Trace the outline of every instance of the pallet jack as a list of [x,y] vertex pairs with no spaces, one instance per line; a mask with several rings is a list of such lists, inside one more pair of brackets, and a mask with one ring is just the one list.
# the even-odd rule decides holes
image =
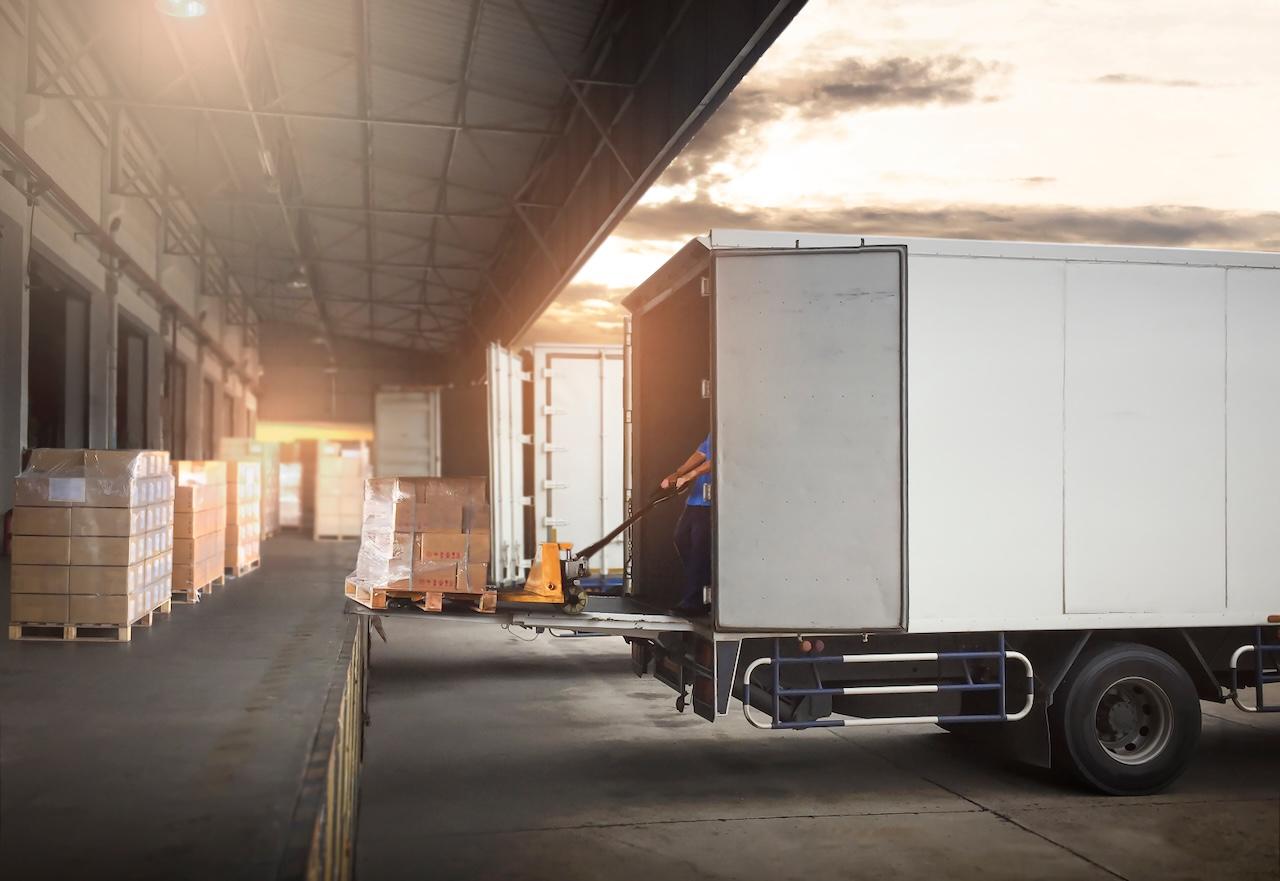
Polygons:
[[566,614],[579,614],[587,608],[588,594],[579,581],[589,575],[588,561],[625,530],[641,519],[659,505],[688,491],[694,481],[689,481],[680,487],[657,488],[644,505],[604,537],[575,554],[571,553],[573,544],[554,541],[542,542],[524,586],[516,590],[500,592],[499,599],[505,602],[559,604]]

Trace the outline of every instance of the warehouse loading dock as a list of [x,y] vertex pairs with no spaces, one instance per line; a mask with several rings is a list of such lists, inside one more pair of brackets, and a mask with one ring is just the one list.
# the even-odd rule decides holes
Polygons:
[[[908,581],[904,408],[906,265],[923,240],[720,240],[711,271],[697,241],[632,299],[634,347],[587,355],[598,371],[589,381],[552,362],[585,353],[555,346],[522,354],[519,338],[798,10],[802,2],[623,3],[475,0],[429,5],[367,0],[146,3],[0,2],[0,53],[19,60],[0,85],[0,465],[42,480],[45,451],[140,448],[172,459],[178,498],[182,479],[227,459],[226,504],[150,500],[191,535],[133,553],[132,535],[91,533],[87,546],[128,547],[121,570],[184,553],[188,604],[117,615],[56,522],[14,514],[15,547],[69,550],[20,563],[43,571],[3,590],[10,612],[66,574],[68,607],[95,605],[95,621],[24,612],[0,653],[0,852],[25,877],[267,877],[580,876],[804,870],[842,875],[855,849],[861,864],[922,874],[1025,875],[1028,859],[1052,875],[1132,874],[1133,848],[1014,816],[1031,800],[1070,806],[1081,795],[995,760],[976,766],[996,778],[973,786],[967,745],[916,722],[1007,722],[1045,711],[1058,658],[1096,656],[1022,641],[986,620],[923,650],[909,624],[947,605],[912,604]],[[1236,721],[1210,707],[1206,752],[1171,799],[1220,803],[1204,837],[1167,833],[1196,809],[1153,802],[1133,807],[1185,852],[1137,866],[1223,870],[1222,838],[1245,835],[1226,869],[1261,875],[1276,860],[1267,751],[1275,715]],[[669,539],[680,501],[660,506],[620,545],[578,558],[557,543],[572,526],[578,547],[601,535],[712,427],[726,443],[716,596],[707,620],[669,614],[683,575]],[[760,449],[788,445],[803,422],[792,400],[772,422],[758,408],[814,376],[815,364],[763,338],[792,319],[768,293],[799,289],[829,315],[809,329],[846,371],[841,389],[876,406],[825,410],[816,435],[824,456],[800,463],[798,482],[762,495]],[[357,493],[371,474],[367,439],[323,437],[336,426],[379,424],[378,393],[431,389],[413,417],[436,425],[412,455],[439,482],[403,478],[372,529]],[[1237,594],[1208,662],[1193,664],[1205,642],[1161,643],[1196,675],[1231,676],[1230,696],[1271,710],[1278,696],[1261,679],[1273,633]],[[795,514],[762,535],[765,502],[800,498],[855,504],[856,531],[826,516],[798,540]],[[810,728],[894,722],[914,738],[895,759],[885,737],[756,735],[727,713],[735,697],[757,728]],[[741,268],[757,257],[778,266],[856,260],[857,295]],[[409,537],[408,572],[361,573],[358,549]],[[934,696],[945,689],[959,707],[904,718],[870,705],[894,694]],[[917,665],[870,686],[828,668],[862,664],[878,649],[880,662]],[[587,481],[555,460],[567,439],[597,432]],[[315,431],[280,453],[251,449],[263,422]],[[447,480],[485,475],[456,510],[433,507]],[[531,569],[550,574],[544,603],[510,603]],[[262,542],[278,476],[277,510],[298,530]],[[1130,699],[1102,715],[1140,743]],[[215,545],[227,552],[222,584],[196,565]],[[1124,794],[1166,786],[1180,768],[1126,789],[1107,778],[1094,784]],[[60,487],[48,510],[98,509]],[[563,407],[562,388],[597,398],[598,409]],[[632,436],[612,437],[604,414],[622,409]],[[741,443],[754,412],[771,444]],[[1229,685],[1199,678],[1200,695],[1222,701]],[[22,501],[0,472],[0,510]],[[821,552],[836,544],[857,578]],[[965,706],[969,694],[998,699],[998,708]],[[805,603],[776,590],[794,577]],[[848,443],[869,424],[875,443]],[[703,836],[712,820],[728,846]],[[876,839],[909,841],[907,854]]]
[[[372,425],[378,388],[440,388],[438,458],[445,475],[487,473],[484,361],[490,342],[508,346],[530,325],[804,4],[795,0],[741,4],[463,0],[431,5],[364,0],[184,3],[5,0],[0,12],[0,153],[0,511],[14,507],[13,480],[37,448],[161,450],[186,463],[238,457],[223,441],[254,438],[259,425]],[[219,583],[204,560],[181,564],[187,601],[146,627],[113,626],[114,645],[86,644],[91,633],[74,625],[26,630],[4,645],[0,848],[6,865],[30,877],[109,876],[301,877],[318,870],[346,878],[351,867],[366,631],[342,611],[341,581],[354,565],[353,541],[311,542],[315,529],[350,530],[339,510],[321,524],[314,504],[320,448],[314,440],[280,470],[280,516],[292,533],[261,542],[261,569],[247,556]],[[184,555],[208,544],[208,510],[189,512]],[[228,528],[269,530],[265,506],[258,521],[227,521]]]

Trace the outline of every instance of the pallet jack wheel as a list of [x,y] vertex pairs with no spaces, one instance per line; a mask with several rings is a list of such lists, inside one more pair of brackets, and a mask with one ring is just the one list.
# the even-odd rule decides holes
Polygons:
[[579,592],[570,595],[564,602],[562,606],[563,610],[566,614],[575,615],[579,614],[586,609],[588,601],[588,595],[584,592]]

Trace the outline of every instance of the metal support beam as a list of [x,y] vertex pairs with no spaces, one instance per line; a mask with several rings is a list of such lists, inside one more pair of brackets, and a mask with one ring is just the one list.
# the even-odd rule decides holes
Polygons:
[[576,80],[564,66],[543,31],[522,0],[512,0],[513,4],[523,16],[530,28],[561,75],[567,87],[586,117],[597,131],[601,139],[617,161],[623,171],[633,183],[636,179],[622,154],[610,136],[609,132],[596,116],[591,107],[586,95],[580,88]]
[[[332,340],[332,330],[323,306],[316,294],[314,274],[308,262],[309,252],[306,241],[306,234],[285,205],[281,186],[276,193],[278,204],[289,239],[300,262],[299,271],[305,274],[317,313],[325,343],[331,359],[336,355]],[[242,62],[231,31],[228,11],[225,7],[216,17],[241,97],[249,110],[259,151],[263,154],[271,154],[271,143],[264,130],[259,116],[253,114],[254,100],[247,73]],[[288,171],[294,171],[291,145]],[[280,172],[287,171],[282,160]]]
[[150,101],[80,92],[59,91],[55,92],[40,91],[35,93],[40,98],[71,100],[111,107],[122,107],[135,109],[249,117],[255,120],[276,119],[291,121],[308,121],[369,126],[379,126],[480,134],[542,137],[557,134],[547,129],[478,124],[466,125],[432,121],[373,117],[329,113],[236,107],[196,103]]

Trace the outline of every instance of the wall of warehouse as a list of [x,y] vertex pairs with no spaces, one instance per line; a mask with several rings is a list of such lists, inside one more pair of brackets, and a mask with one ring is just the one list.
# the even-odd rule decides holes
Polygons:
[[400,349],[339,337],[333,340],[336,368],[327,373],[330,363],[326,347],[317,343],[315,332],[295,325],[267,324],[262,327],[262,335],[270,339],[270,345],[262,348],[259,416],[263,421],[286,423],[344,423],[373,424],[374,393],[382,386],[440,385],[447,374],[445,359],[418,351]]
[[[40,396],[60,392],[69,446],[116,447],[126,440],[189,458],[212,456],[219,436],[246,432],[256,422],[257,396],[237,372],[255,378],[259,370],[257,347],[245,327],[230,323],[223,298],[201,295],[199,264],[191,258],[163,253],[158,212],[147,200],[113,193],[109,173],[109,139],[100,119],[75,103],[28,96],[25,24],[14,4],[0,4],[0,127],[85,212],[104,228],[119,220],[115,240],[225,352],[236,369],[218,360],[191,330],[164,319],[154,300],[126,275],[109,272],[96,247],[46,198],[27,201],[28,169],[0,157],[0,308],[0,472],[16,474],[33,435],[47,437],[49,406]],[[122,406],[118,368],[138,370],[142,397]],[[66,309],[66,326],[50,327],[48,296],[74,298],[76,309]],[[0,513],[12,506],[12,482],[0,479]],[[65,340],[67,348],[51,361],[46,340]],[[167,376],[184,375],[183,389],[167,389]],[[31,413],[41,414],[33,428]]]

